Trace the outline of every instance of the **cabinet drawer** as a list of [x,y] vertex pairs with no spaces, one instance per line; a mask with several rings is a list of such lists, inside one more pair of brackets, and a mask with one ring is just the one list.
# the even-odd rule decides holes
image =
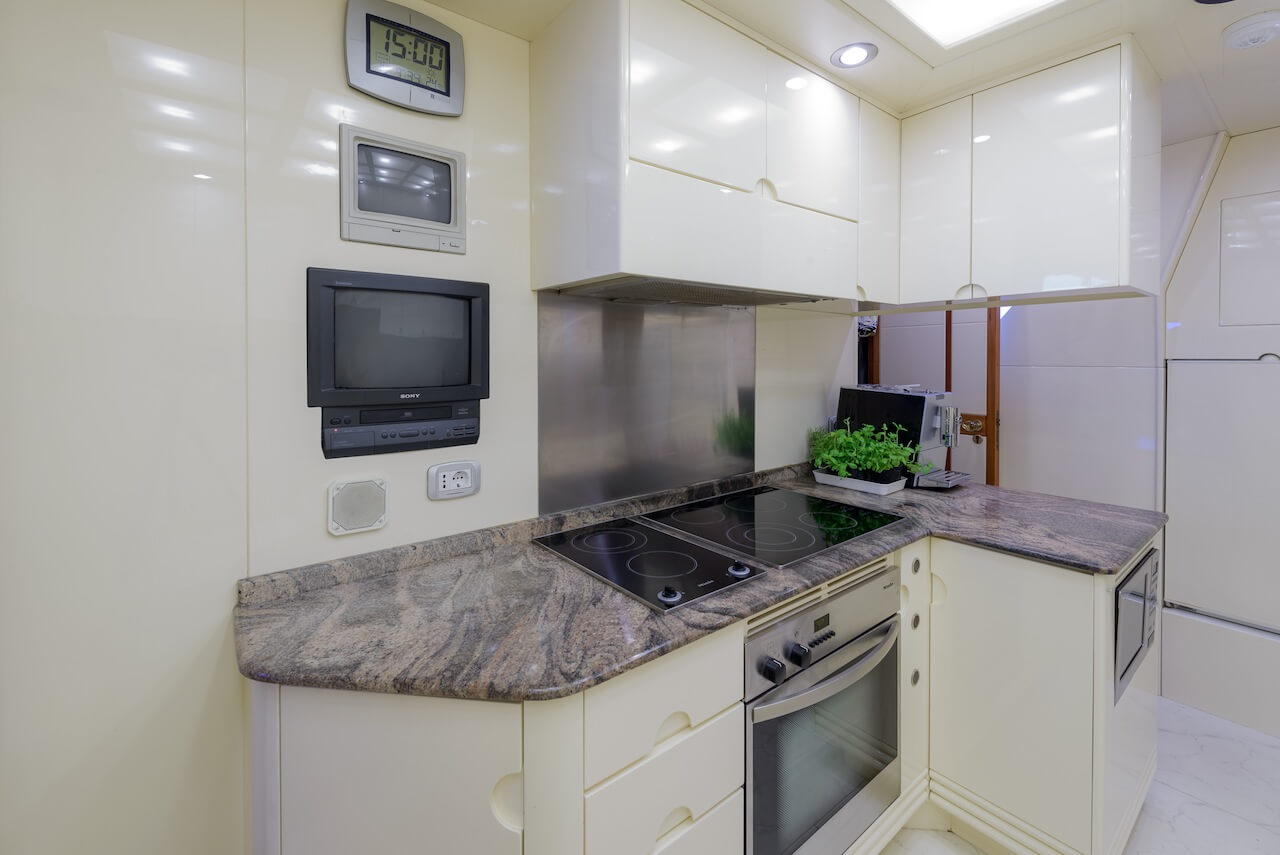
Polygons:
[[[649,855],[658,839],[688,819],[698,820],[744,783],[744,707],[735,703],[732,707],[681,738],[672,740],[653,756],[585,795],[585,855]],[[684,852],[682,847],[671,851]]]
[[733,794],[691,825],[674,832],[655,849],[653,855],[741,855],[744,849],[745,799],[743,789],[738,789]]
[[743,697],[743,624],[738,623],[584,692],[584,787],[590,787],[658,749],[659,744],[683,730],[700,725]]

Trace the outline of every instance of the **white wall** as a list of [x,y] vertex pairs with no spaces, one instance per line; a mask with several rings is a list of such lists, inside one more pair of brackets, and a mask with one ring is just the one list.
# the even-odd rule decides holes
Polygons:
[[240,4],[125,0],[108,4],[3,4],[0,13],[0,359],[7,414],[3,426],[0,507],[0,852],[16,855],[133,855],[153,853],[225,855],[244,851],[247,830],[242,683],[235,666],[231,621],[235,582],[246,570],[245,324],[242,21]]
[[[248,75],[248,308],[249,572],[258,574],[531,517],[537,514],[537,309],[530,283],[528,43],[438,8],[414,3],[463,35],[467,65],[466,103],[461,118],[432,117],[381,102],[348,87],[341,52],[345,20],[343,0],[274,0],[247,4],[246,53]],[[320,410],[306,408],[305,270],[309,265],[489,282],[491,290],[491,397],[481,403],[481,437],[477,445],[329,460],[320,451]],[[308,172],[308,165],[337,167],[337,153],[324,147],[337,141],[339,118],[361,126],[466,152],[468,159],[468,253],[463,256],[345,241],[339,238],[337,176]],[[382,530],[339,537],[327,533],[326,490],[333,480],[384,478],[388,491],[388,523]],[[481,464],[481,491],[471,497],[433,502],[426,499],[426,470],[434,463],[473,458]],[[305,19],[306,38],[280,39],[279,35]]]
[[835,415],[840,387],[856,384],[857,375],[857,326],[855,318],[799,308],[761,307],[756,310],[756,410],[755,467],[764,469],[801,462],[807,459],[807,430],[816,427],[825,427],[829,418]]

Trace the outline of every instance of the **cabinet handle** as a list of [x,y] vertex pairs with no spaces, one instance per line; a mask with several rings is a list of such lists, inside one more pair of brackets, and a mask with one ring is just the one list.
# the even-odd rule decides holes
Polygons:
[[921,566],[921,561],[917,558],[912,561],[912,568],[911,572],[914,574],[918,574],[920,570]]
[[918,629],[920,622],[920,616],[918,613],[913,616],[911,623],[912,629]]
[[911,678],[911,685],[915,686],[919,683],[920,677],[920,673],[918,669],[913,671]]

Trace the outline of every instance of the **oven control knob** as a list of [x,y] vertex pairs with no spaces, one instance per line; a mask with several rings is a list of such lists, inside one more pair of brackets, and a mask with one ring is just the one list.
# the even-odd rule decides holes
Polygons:
[[683,593],[671,586],[666,586],[657,594],[657,598],[662,602],[668,604],[674,604],[680,601],[683,597]]
[[727,572],[731,576],[737,578],[745,578],[751,575],[751,569],[743,563],[735,560],[728,568]]
[[772,683],[776,685],[781,683],[786,677],[786,668],[785,664],[777,659],[770,657],[765,657],[760,662],[758,667],[761,674]]
[[809,666],[811,661],[811,651],[809,647],[799,642],[791,642],[787,647],[786,653],[787,659],[795,665],[803,668]]

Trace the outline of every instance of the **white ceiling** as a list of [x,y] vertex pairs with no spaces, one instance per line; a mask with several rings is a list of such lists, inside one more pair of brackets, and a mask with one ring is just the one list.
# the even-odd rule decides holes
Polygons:
[[[1238,20],[1271,9],[1280,10],[1280,0],[1240,0],[1204,6],[1191,0],[1068,0],[998,31],[946,50],[933,43],[885,0],[689,0],[694,4],[737,21],[749,32],[801,58],[902,117],[990,81],[1124,33],[1133,33],[1163,81],[1163,143],[1171,144],[1225,130],[1233,136],[1280,125],[1280,39],[1248,51],[1230,51],[1223,46],[1222,30]],[[436,4],[531,41],[571,0],[434,0]],[[839,70],[827,62],[835,48],[854,41],[871,41],[880,47],[879,57],[862,68]]]

